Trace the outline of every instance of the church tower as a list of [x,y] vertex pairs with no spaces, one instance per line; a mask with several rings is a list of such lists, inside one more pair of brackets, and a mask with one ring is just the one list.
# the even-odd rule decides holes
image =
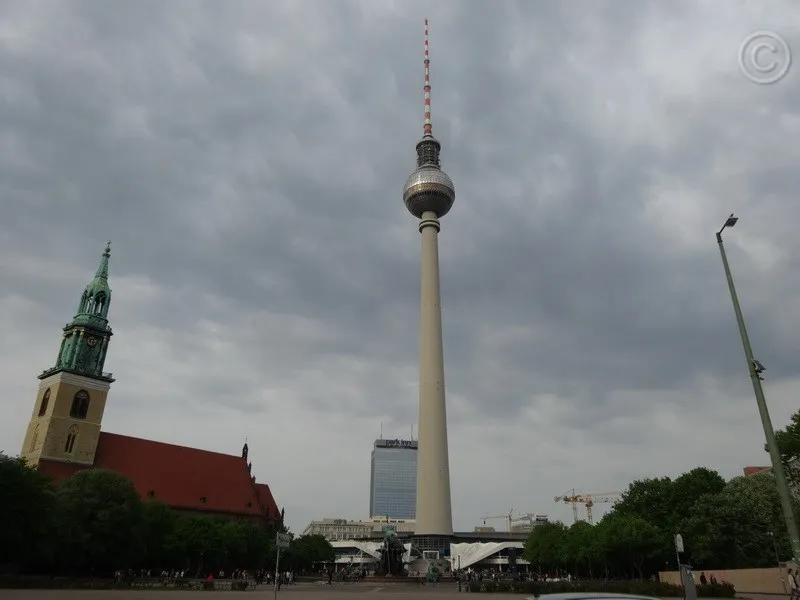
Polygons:
[[38,376],[40,382],[32,415],[24,440],[20,456],[33,466],[38,466],[41,460],[48,460],[93,465],[108,392],[114,379],[110,373],[104,373],[103,368],[112,332],[107,320],[111,297],[111,291],[108,285],[110,241],[104,251],[94,278],[82,293],[74,320],[64,327],[60,348],[55,365]]

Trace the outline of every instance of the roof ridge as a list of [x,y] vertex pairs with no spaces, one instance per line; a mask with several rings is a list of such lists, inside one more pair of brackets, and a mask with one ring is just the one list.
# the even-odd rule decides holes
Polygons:
[[134,436],[104,431],[101,431],[101,436],[111,436],[117,438],[124,438],[141,442],[145,442],[162,446],[169,446],[177,448],[221,456],[243,460],[241,456],[237,454],[232,454],[199,448],[192,446],[178,444]]

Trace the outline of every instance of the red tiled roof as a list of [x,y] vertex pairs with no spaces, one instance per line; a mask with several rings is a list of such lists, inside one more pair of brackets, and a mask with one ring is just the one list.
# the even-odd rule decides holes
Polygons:
[[[112,470],[129,478],[142,498],[152,497],[174,508],[240,515],[278,517],[279,512],[268,485],[254,482],[249,473],[246,460],[242,457],[115,434],[100,432],[94,467]],[[42,459],[38,468],[58,481],[89,467]]]
[[268,485],[263,483],[253,483],[259,500],[259,505],[263,507],[266,512],[267,507],[275,507],[269,509],[275,511],[273,514],[271,511],[270,515],[274,516],[278,516],[277,511],[277,505]]
[[761,466],[763,467],[753,466],[746,466],[743,470],[745,476],[753,475],[764,472],[771,471],[771,467],[767,467]]

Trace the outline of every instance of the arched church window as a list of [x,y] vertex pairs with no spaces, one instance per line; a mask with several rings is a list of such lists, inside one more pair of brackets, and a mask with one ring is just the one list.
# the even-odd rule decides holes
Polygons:
[[69,429],[65,444],[64,451],[69,454],[73,452],[79,431],[77,425],[73,425]]
[[38,416],[41,417],[46,413],[48,407],[51,391],[50,393],[50,388],[47,388],[42,398],[39,409]]
[[105,295],[101,291],[95,298],[94,313],[98,315],[102,314],[103,309],[105,305],[106,299]]
[[74,418],[85,419],[87,415],[89,406],[90,398],[88,392],[84,390],[80,390],[74,395],[70,411],[70,416]]
[[32,437],[30,443],[29,448],[29,452],[33,452],[38,442],[39,433],[40,429],[38,423],[34,429]]

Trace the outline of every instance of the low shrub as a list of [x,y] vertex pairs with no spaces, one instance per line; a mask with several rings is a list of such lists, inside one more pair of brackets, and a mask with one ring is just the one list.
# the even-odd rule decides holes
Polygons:
[[[469,587],[470,592],[497,593],[520,593],[535,596],[546,594],[577,592],[600,592],[649,596],[661,598],[666,597],[684,597],[682,586],[653,581],[604,581],[600,580],[572,582],[499,581],[485,580],[481,582],[470,582]],[[735,589],[731,583],[718,583],[702,586],[697,586],[697,597],[718,598],[735,598]]]
[[231,591],[246,591],[249,585],[249,581],[245,580],[233,580],[231,584]]
[[736,594],[733,584],[726,582],[718,583],[716,583],[697,586],[697,593],[698,597],[719,598],[734,598]]

